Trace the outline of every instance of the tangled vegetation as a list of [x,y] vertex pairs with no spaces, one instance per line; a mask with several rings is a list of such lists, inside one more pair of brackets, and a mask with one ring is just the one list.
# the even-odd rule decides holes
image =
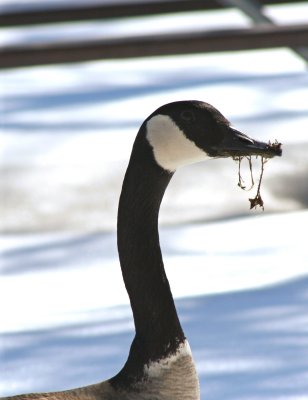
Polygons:
[[[253,175],[252,164],[252,156],[241,156],[237,157],[234,157],[234,160],[238,162],[238,186],[243,190],[249,191],[254,187],[255,183]],[[250,205],[250,209],[260,207],[264,212],[264,202],[261,196],[261,185],[263,177],[265,164],[269,161],[270,156],[262,155],[261,158],[261,168],[259,180],[256,194],[254,198],[249,198]],[[242,177],[241,170],[241,164],[244,159],[248,159],[250,174],[250,179],[251,181],[248,189]],[[267,147],[275,153],[281,152],[281,144],[277,140],[273,143],[269,142]],[[259,156],[256,156],[257,160]]]

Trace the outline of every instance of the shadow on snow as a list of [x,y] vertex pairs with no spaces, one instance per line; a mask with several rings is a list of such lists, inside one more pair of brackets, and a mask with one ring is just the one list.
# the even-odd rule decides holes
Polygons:
[[[251,399],[270,400],[308,395],[308,276],[303,278],[262,289],[182,299],[177,301],[177,306],[186,334],[189,339],[200,376],[202,399],[212,400],[224,398],[230,400]],[[97,310],[90,313],[90,322],[59,328],[8,334],[2,335],[1,341],[3,345],[2,379],[17,384],[20,390],[43,391],[59,390],[88,384],[103,380],[115,374],[124,365],[133,335],[133,326],[129,307],[116,307],[107,311]]]

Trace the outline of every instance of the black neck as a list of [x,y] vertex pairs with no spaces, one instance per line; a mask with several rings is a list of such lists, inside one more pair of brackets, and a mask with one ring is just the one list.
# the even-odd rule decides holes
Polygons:
[[165,272],[159,243],[158,224],[158,215],[161,201],[172,174],[162,169],[155,163],[151,149],[145,138],[141,128],[135,143],[129,165],[125,176],[120,199],[118,215],[118,248],[123,277],[130,298],[135,324],[136,334],[127,363],[119,375],[113,379],[120,379],[124,375],[139,375],[144,365],[150,361],[155,361],[175,351],[180,343],[185,339],[176,311],[173,299]]

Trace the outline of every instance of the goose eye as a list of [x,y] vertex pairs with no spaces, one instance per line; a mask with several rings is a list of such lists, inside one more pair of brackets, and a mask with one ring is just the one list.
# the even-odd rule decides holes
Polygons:
[[191,122],[195,121],[195,116],[193,112],[189,110],[186,110],[182,111],[180,115],[183,120],[187,122]]

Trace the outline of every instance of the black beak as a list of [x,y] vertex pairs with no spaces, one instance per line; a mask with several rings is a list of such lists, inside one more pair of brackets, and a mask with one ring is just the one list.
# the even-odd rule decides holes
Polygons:
[[281,156],[282,154],[281,143],[276,142],[271,144],[272,143],[266,143],[255,140],[240,132],[233,128],[229,127],[224,138],[217,147],[217,157],[230,157],[253,156],[262,156],[266,158],[271,158],[275,156]]

